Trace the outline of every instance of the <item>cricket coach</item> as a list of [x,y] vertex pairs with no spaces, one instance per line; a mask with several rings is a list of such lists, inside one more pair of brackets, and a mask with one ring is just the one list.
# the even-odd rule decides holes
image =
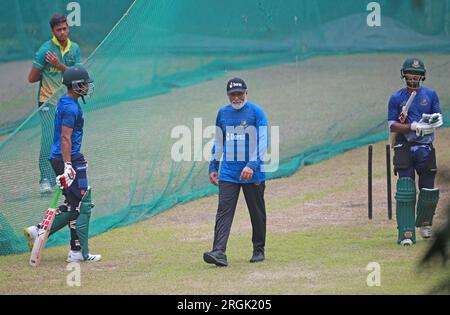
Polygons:
[[211,252],[204,253],[203,259],[207,263],[219,266],[227,266],[226,248],[241,187],[243,191],[250,215],[253,233],[252,232],[253,255],[249,262],[260,262],[265,259],[266,219],[265,200],[264,202],[265,177],[263,157],[267,149],[268,143],[268,124],[266,115],[262,108],[255,104],[247,101],[248,92],[246,83],[241,78],[234,78],[228,81],[226,89],[230,103],[219,110],[216,120],[216,131],[209,171],[209,178],[211,183],[219,187],[219,199],[215,225],[213,248]]

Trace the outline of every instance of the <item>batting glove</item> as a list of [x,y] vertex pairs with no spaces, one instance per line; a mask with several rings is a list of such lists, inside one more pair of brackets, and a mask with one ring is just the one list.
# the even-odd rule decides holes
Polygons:
[[69,162],[65,162],[64,167],[64,172],[63,174],[56,177],[56,182],[58,186],[64,189],[68,189],[71,185],[76,177],[76,173],[72,166],[73,165]]
[[420,122],[425,122],[430,124],[434,129],[441,127],[443,124],[443,119],[442,114],[438,113],[434,113],[432,114],[423,114]]
[[416,132],[416,135],[419,136],[424,136],[430,134],[432,134],[435,130],[435,129],[431,124],[422,122],[413,122],[411,125],[411,130]]

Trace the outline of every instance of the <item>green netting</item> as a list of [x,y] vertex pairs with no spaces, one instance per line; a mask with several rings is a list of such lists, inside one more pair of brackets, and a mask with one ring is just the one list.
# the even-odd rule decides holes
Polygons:
[[[126,11],[133,1],[129,0],[80,0],[76,1],[62,0],[3,0],[0,12],[0,108],[2,112],[0,116],[0,136],[11,132],[21,124],[27,116],[31,114],[36,108],[36,85],[29,84],[26,80],[34,54],[41,45],[51,37],[50,27],[48,22],[54,13],[67,14],[71,25],[70,38],[80,45],[83,60],[96,48]],[[76,3],[80,6],[75,8]],[[76,15],[79,11],[80,15]]]
[[[241,76],[247,81],[250,91],[250,99],[264,107],[271,125],[279,127],[280,166],[277,172],[268,174],[270,178],[290,175],[305,165],[317,162],[358,146],[387,138],[387,100],[392,92],[402,87],[399,69],[404,58],[413,54],[423,59],[429,71],[426,83],[439,92],[442,110],[448,114],[450,97],[447,80],[450,67],[449,1],[415,1],[409,0],[381,1],[381,27],[367,26],[367,1],[296,0],[276,2],[271,0],[222,1],[190,0],[138,1],[133,3],[126,14],[85,63],[96,83],[95,95],[83,107],[85,114],[85,135],[82,150],[89,162],[89,176],[95,203],[90,231],[92,235],[142,220],[180,203],[217,192],[207,178],[208,161],[174,162],[171,156],[172,145],[179,140],[170,137],[174,126],[187,126],[193,134],[202,134],[204,128],[214,124],[218,108],[226,103],[225,84],[228,77]],[[38,160],[42,130],[39,112],[34,112],[7,139],[0,143],[0,254],[6,254],[26,251],[26,242],[21,235],[23,227],[38,223],[52,196],[40,196]],[[68,231],[55,234],[49,241],[50,245],[62,244],[68,241]],[[202,128],[194,128],[194,118],[202,118]],[[192,151],[199,148],[192,137]],[[205,137],[201,142],[205,146],[211,138]],[[52,120],[48,119],[43,123],[52,124]]]
[[80,43],[81,51],[84,55],[89,54],[105,37],[131,4],[133,0],[99,0],[91,1],[87,0],[67,1],[41,0],[3,0],[0,12],[0,62],[5,61],[21,59],[28,59],[33,57],[36,50],[50,36],[49,20],[54,13],[69,15],[70,24],[78,22],[71,13],[78,12],[76,7],[70,3],[78,4],[80,9],[80,26],[74,25],[72,29],[71,38],[76,42]]

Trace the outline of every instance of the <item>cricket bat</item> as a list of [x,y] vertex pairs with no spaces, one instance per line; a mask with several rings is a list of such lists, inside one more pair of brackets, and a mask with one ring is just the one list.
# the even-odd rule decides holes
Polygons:
[[[408,116],[408,112],[411,105],[417,93],[416,91],[413,91],[410,96],[405,105],[403,106],[402,111],[399,116],[399,121],[403,124],[406,120]],[[391,131],[390,138],[391,149],[395,148],[394,147],[397,134],[398,133],[392,132]]]
[[31,266],[36,267],[38,266],[41,260],[46,244],[56,213],[56,209],[59,198],[61,194],[61,189],[62,188],[58,187],[54,197],[52,203],[46,212],[37,236],[34,242],[29,262]]

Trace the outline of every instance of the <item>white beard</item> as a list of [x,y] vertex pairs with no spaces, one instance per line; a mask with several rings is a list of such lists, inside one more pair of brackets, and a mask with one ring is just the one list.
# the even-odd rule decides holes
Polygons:
[[247,102],[247,98],[245,98],[244,101],[234,102],[231,103],[232,107],[236,110],[238,110],[242,108],[246,103]]

